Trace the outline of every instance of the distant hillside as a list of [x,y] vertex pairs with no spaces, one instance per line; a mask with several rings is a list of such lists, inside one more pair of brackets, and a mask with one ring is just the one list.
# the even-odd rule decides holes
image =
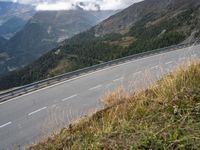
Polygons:
[[15,35],[15,33],[16,33],[22,29],[27,22],[28,21],[18,17],[13,16],[15,17],[13,17],[5,22],[0,26],[0,35],[4,37],[5,38],[9,39]]
[[103,110],[96,113],[91,116],[80,119],[75,123],[73,123],[67,128],[62,129],[60,133],[41,141],[37,144],[27,149],[28,150],[52,150],[50,149],[58,150],[62,149],[73,150],[81,149],[110,150],[187,150],[198,150],[200,147],[200,104],[199,106],[200,98],[200,65],[199,63],[183,69],[168,76],[163,79],[154,86],[144,91],[138,93],[123,94],[127,92],[122,90],[111,93],[104,100],[106,108]]
[[[4,45],[7,41],[7,40],[2,37],[0,37],[0,65],[2,65],[7,58],[7,54],[6,53],[2,53],[1,50],[2,50]],[[0,68],[3,70],[4,70],[4,68]]]
[[4,36],[3,37],[8,39],[10,38],[23,27],[30,18],[34,15],[35,11],[34,7],[29,5],[25,5],[17,3],[9,2],[1,2],[0,0],[0,36]]
[[[22,30],[21,30],[4,45],[2,52],[8,53],[9,59],[3,63],[5,64],[0,65],[0,68],[7,68],[7,70],[2,71],[2,69],[0,70],[0,74],[6,73],[20,67],[27,65],[58,45],[58,43],[88,29],[97,24],[101,20],[113,14],[116,11],[107,11],[103,12],[99,11],[95,12],[85,11],[81,9],[76,10],[64,11],[45,11],[37,12],[32,19],[31,18]],[[16,24],[12,24],[10,21],[3,29],[7,28],[14,29]],[[16,22],[18,20],[16,17]],[[9,68],[14,68],[10,70]],[[1,27],[0,30],[1,33]]]
[[12,73],[0,79],[0,85],[1,89],[9,88],[14,86],[18,86],[70,71],[100,63],[125,56],[151,50],[154,49],[168,46],[184,42],[191,42],[200,39],[200,21],[199,17],[200,11],[200,0],[161,0],[146,0],[139,3],[135,4],[111,17],[86,32],[77,35],[72,38],[61,43],[58,48],[51,51],[32,64],[22,69]]
[[8,41],[2,37],[0,37],[0,48],[2,48],[2,46]]

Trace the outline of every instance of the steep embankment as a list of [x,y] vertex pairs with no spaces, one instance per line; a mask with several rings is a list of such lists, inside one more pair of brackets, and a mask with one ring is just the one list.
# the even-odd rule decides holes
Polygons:
[[12,73],[7,76],[0,78],[0,88],[4,89],[25,84],[70,71],[100,63],[125,56],[151,50],[176,44],[183,42],[191,42],[199,39],[200,27],[200,22],[199,18],[200,10],[200,0],[189,0],[191,1],[183,0],[145,0],[145,1],[135,4],[113,16],[86,32],[80,34],[60,44],[59,48],[55,49],[48,53],[32,64],[18,71]]
[[160,81],[156,85],[149,89],[138,93],[134,93],[126,95],[121,91],[119,91],[110,95],[105,99],[105,103],[108,108],[96,113],[92,117],[86,118],[79,122],[64,129],[58,134],[39,144],[28,149],[31,150],[43,150],[52,149],[56,150],[63,149],[75,149],[73,150],[82,149],[137,149],[200,149],[200,63],[197,63],[186,69],[182,69],[166,77]]

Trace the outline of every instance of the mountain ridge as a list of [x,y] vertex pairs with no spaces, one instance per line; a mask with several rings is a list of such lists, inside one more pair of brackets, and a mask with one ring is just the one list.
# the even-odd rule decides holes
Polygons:
[[153,17],[157,17],[166,13],[167,9],[170,9],[172,12],[167,11],[169,12],[167,13],[172,13],[177,10],[176,7],[179,10],[186,8],[189,4],[190,5],[189,7],[200,4],[200,2],[197,0],[192,0],[188,2],[187,0],[180,1],[174,0],[176,1],[170,0],[159,0],[161,1],[155,0],[146,0],[132,5],[126,9],[112,16],[96,26],[95,29],[95,33],[97,36],[102,35],[113,33],[120,33],[124,34],[125,33],[138,21],[143,17],[144,17],[150,13],[151,13],[155,16]]

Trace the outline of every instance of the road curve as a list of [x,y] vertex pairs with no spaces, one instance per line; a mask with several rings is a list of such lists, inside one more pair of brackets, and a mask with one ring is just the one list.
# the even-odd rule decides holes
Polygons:
[[186,62],[188,60],[200,59],[200,45],[193,46],[172,51],[136,59],[127,62],[78,77],[72,80],[66,81],[19,97],[10,100],[0,104],[0,150],[7,149],[24,149],[25,146],[32,144],[36,142],[55,131],[60,129],[79,118],[87,114],[103,108],[103,105],[100,100],[105,93],[112,91],[121,86],[123,86],[128,90],[137,90],[148,86]]

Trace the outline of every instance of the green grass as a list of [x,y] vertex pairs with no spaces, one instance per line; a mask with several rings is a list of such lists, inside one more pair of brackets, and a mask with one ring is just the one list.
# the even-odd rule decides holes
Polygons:
[[107,107],[107,108],[95,114],[91,117],[86,118],[75,124],[69,126],[69,128],[64,129],[58,134],[28,149],[31,150],[52,150],[73,149],[71,150],[94,149],[118,150],[125,149],[151,149],[155,150],[164,149],[181,149],[193,149],[195,150],[200,149],[200,63],[197,63],[190,66],[186,69],[181,69],[171,74],[160,81],[154,86],[144,91],[127,95],[123,95],[123,90],[120,90],[105,97],[104,101]]

